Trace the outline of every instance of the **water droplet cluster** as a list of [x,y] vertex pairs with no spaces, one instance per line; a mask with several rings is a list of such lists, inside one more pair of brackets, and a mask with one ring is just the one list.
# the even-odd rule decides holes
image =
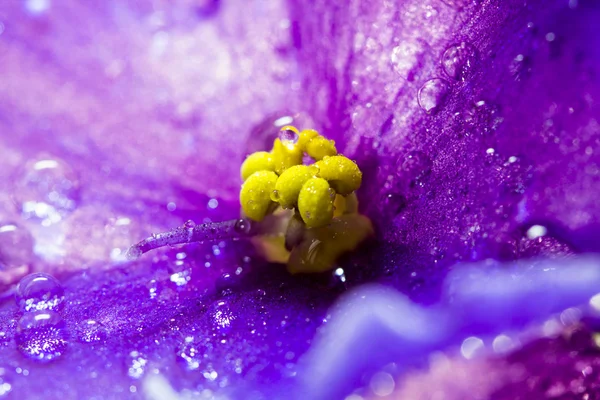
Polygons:
[[59,313],[62,307],[64,299],[64,289],[58,280],[50,275],[43,273],[33,273],[22,278],[18,285],[15,300],[23,313],[18,322],[16,339],[17,347],[24,357],[43,362],[49,362],[61,356],[67,348],[68,334],[63,320]]

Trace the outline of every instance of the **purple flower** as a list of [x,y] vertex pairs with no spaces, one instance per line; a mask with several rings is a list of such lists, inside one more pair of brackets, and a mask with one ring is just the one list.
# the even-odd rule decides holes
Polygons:
[[[301,0],[239,3],[205,0],[162,2],[23,0],[0,4],[0,177],[0,282],[4,290],[0,312],[0,398],[127,398],[356,399],[377,397],[467,399],[597,398],[598,338],[594,331],[600,306],[600,258],[579,253],[596,252],[600,210],[595,197],[599,186],[598,68],[600,59],[597,30],[600,8],[594,1],[435,0],[390,2]],[[156,251],[130,263],[124,256],[130,243],[184,223],[230,220],[238,217],[239,165],[247,153],[265,149],[282,123],[320,130],[362,167],[365,181],[359,195],[362,211],[373,220],[378,237],[364,249],[342,260],[332,275],[290,276],[282,266],[263,262],[246,241],[224,241]]]

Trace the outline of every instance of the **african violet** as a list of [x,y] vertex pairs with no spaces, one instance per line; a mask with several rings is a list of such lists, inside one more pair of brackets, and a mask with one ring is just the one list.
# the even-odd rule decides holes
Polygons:
[[[591,0],[519,1],[508,0],[348,1],[299,0],[244,3],[214,0],[155,2],[24,0],[0,4],[0,125],[1,133],[0,247],[2,298],[0,309],[0,397],[34,398],[345,398],[353,400],[391,395],[400,398],[598,398],[598,337],[594,332],[599,305],[598,258],[574,254],[597,251],[598,121],[599,4]],[[282,266],[261,261],[247,241],[209,243],[155,252],[129,263],[124,255],[130,244],[193,219],[197,224],[238,218],[239,167],[246,154],[267,149],[282,121],[322,132],[362,169],[361,209],[374,223],[378,238],[360,252],[342,260],[331,275],[290,276]]]

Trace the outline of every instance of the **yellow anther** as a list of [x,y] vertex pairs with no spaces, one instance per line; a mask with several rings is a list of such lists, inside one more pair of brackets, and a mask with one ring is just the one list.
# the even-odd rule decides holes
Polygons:
[[362,180],[362,173],[356,163],[345,157],[340,155],[327,157],[322,160],[315,163],[315,164],[319,169],[319,176],[328,181],[332,188],[339,194],[345,196],[355,191],[360,187]]
[[301,216],[308,228],[323,226],[328,224],[333,219],[333,201],[335,197],[335,193],[331,188],[328,182],[321,178],[311,178],[303,185],[298,198],[298,208]]
[[248,177],[256,172],[264,170],[269,171],[274,171],[274,167],[272,155],[267,152],[262,151],[251,154],[246,158],[241,167],[241,177],[244,182]]
[[271,153],[273,161],[274,169],[277,174],[280,174],[289,167],[302,164],[303,153],[300,147],[294,144],[285,144],[279,139],[275,139],[273,148]]
[[319,134],[316,130],[308,129],[306,130],[302,130],[299,134],[298,144],[300,148],[304,151],[306,151],[307,146],[310,141],[314,138],[319,136]]
[[274,189],[278,177],[273,171],[258,171],[249,176],[247,180],[243,184],[240,193],[240,202],[245,215],[249,218],[256,221],[260,221],[264,218],[272,204],[271,195]]
[[317,171],[317,168],[313,166],[297,165],[289,168],[284,171],[277,180],[273,194],[271,197],[272,200],[277,202],[284,208],[294,208],[297,204],[299,194],[304,184],[310,179],[314,177]]
[[318,161],[326,157],[337,155],[337,151],[333,140],[329,140],[322,136],[316,136],[309,141],[306,146],[305,150],[309,156]]

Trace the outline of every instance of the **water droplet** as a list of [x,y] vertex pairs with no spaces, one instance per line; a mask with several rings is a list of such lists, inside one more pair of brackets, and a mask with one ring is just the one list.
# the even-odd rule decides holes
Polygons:
[[15,223],[4,223],[0,225],[0,269],[9,269],[18,268],[28,264],[33,260],[33,238],[27,229]]
[[0,284],[12,284],[29,272],[31,264],[34,258],[33,249],[33,238],[27,229],[15,223],[5,223],[0,225]]
[[442,105],[449,91],[449,84],[445,81],[438,78],[434,78],[424,83],[424,84],[419,90],[417,98],[419,106],[427,113],[434,113]]
[[68,337],[64,322],[58,314],[52,311],[41,311],[25,313],[18,323],[16,339],[18,349],[25,357],[36,360],[46,362],[53,360],[61,356],[66,350]]
[[408,183],[408,187],[423,187],[425,178],[431,173],[432,165],[432,161],[425,153],[418,151],[412,151],[401,159],[399,159],[397,164],[401,165],[399,173]]
[[230,330],[232,322],[237,318],[231,309],[231,308],[228,302],[224,300],[219,300],[213,304],[209,312],[211,318],[216,329],[222,332],[227,332]]
[[219,203],[217,199],[213,198],[211,198],[208,202],[207,207],[210,209],[216,209],[218,207]]
[[304,113],[296,113],[287,111],[283,111],[278,113],[268,116],[253,127],[250,132],[244,149],[244,153],[248,154],[260,151],[264,151],[270,149],[273,145],[273,140],[278,137],[280,129],[286,125],[292,125],[300,129],[314,129],[315,125],[312,119]]
[[270,196],[272,201],[277,202],[278,202],[280,198],[279,191],[274,189]]
[[346,277],[344,269],[338,267],[333,271],[332,276],[333,283],[334,285],[341,284],[339,283],[344,284],[346,281]]
[[49,9],[51,4],[51,0],[25,0],[25,7],[27,11],[34,16],[38,16],[42,15]]
[[187,269],[182,271],[174,273],[170,275],[170,281],[174,283],[175,283],[176,286],[183,286],[187,284],[191,279],[191,269]]
[[282,143],[289,146],[291,145],[295,145],[297,142],[299,138],[298,134],[294,130],[290,129],[284,127],[281,131],[280,129],[278,136]]
[[79,198],[79,180],[77,175],[71,167],[60,159],[43,159],[27,163],[14,179],[14,191],[13,198],[24,219],[36,219],[41,221],[43,226],[47,226],[60,220],[75,209]]
[[383,202],[383,206],[382,208],[385,214],[390,217],[393,217],[400,213],[407,205],[407,200],[405,196],[399,193],[388,193],[384,195]]
[[195,222],[191,220],[187,220],[184,224],[184,227],[187,229],[192,229],[196,226]]
[[545,226],[541,225],[533,225],[527,230],[526,234],[527,238],[531,240],[541,237],[545,236],[547,233],[547,229]]
[[484,342],[478,337],[473,336],[467,338],[462,342],[460,351],[464,358],[471,359],[478,355],[484,348]]
[[25,311],[55,310],[61,306],[64,299],[64,289],[58,280],[49,274],[43,273],[33,273],[22,278],[17,287],[16,298],[17,305]]
[[475,63],[476,59],[476,52],[473,46],[466,42],[461,42],[461,43],[450,46],[443,54],[441,58],[441,64],[443,69],[447,76],[455,80],[464,81],[466,77]]
[[528,228],[518,244],[519,257],[525,257],[529,258],[540,257],[548,258],[567,257],[575,253],[572,247],[553,234],[552,230],[548,230],[547,226],[535,224]]
[[388,396],[393,393],[395,386],[395,382],[393,376],[386,372],[379,372],[374,374],[370,381],[369,386],[372,392],[377,396],[383,397]]
[[0,398],[3,398],[9,394],[12,390],[12,386],[11,381],[5,374],[6,370],[2,369],[2,376],[0,376]]
[[144,374],[148,361],[145,357],[141,356],[138,351],[133,351],[129,353],[128,370],[128,375],[133,378],[137,379],[141,378]]
[[504,192],[508,194],[524,194],[526,190],[530,185],[533,179],[533,166],[523,156],[511,156],[501,167],[499,171],[500,173],[500,178]]
[[474,130],[481,135],[488,135],[496,131],[500,126],[503,121],[500,108],[495,104],[482,100],[476,102],[462,114],[457,115],[468,128]]
[[234,228],[238,233],[243,234],[247,234],[250,232],[251,226],[251,222],[247,219],[242,219],[244,218],[237,220],[236,224],[235,224]]
[[81,322],[77,325],[78,334],[78,338],[80,342],[87,343],[104,342],[107,337],[107,332],[105,326],[101,323],[92,319],[88,319]]
[[532,61],[530,57],[522,54],[518,54],[509,64],[509,71],[513,77],[516,81],[520,81],[526,79],[530,75],[532,68]]
[[401,77],[409,81],[413,81],[415,77],[416,71],[420,65],[425,51],[426,46],[421,41],[402,41],[399,45],[393,48],[391,55],[391,62],[394,69]]
[[239,267],[235,274],[226,273],[220,276],[215,282],[215,287],[218,293],[219,293],[223,296],[231,294],[232,290],[236,288],[240,285],[240,281],[239,274],[243,273]]
[[204,356],[205,352],[205,345],[196,341],[194,337],[188,335],[184,340],[176,352],[178,361],[183,363],[184,368],[191,371],[197,370],[200,366]]

